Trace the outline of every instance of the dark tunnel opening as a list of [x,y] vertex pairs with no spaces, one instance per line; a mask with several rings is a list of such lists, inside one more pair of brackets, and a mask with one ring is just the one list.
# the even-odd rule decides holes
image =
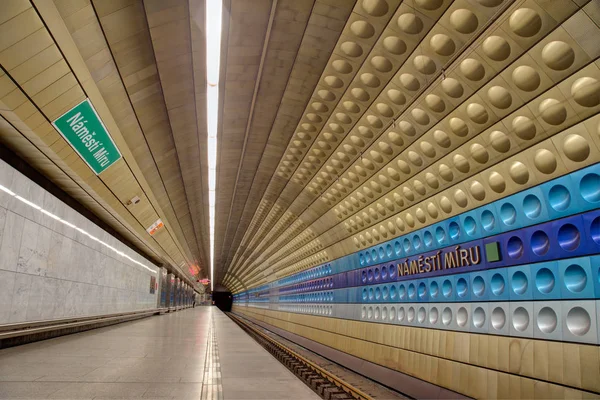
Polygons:
[[227,312],[231,311],[233,299],[231,292],[227,292],[215,291],[212,296],[214,304],[223,312]]

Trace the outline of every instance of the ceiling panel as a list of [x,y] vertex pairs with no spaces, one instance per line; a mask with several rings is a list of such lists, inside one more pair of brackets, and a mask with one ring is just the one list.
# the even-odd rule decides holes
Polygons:
[[[592,114],[571,98],[568,85],[576,78],[597,79],[598,4],[581,0],[224,0],[216,203],[215,280],[236,292],[388,240],[480,202],[481,190],[497,187],[497,176],[515,175],[514,158],[556,143],[555,135]],[[0,98],[2,102],[1,140],[137,245],[142,252],[183,274],[200,266],[202,278],[210,267],[206,106],[204,0],[7,0],[0,3]],[[125,157],[99,177],[93,173],[48,122],[89,96]],[[573,118],[554,126],[540,116],[546,97],[558,101]],[[160,217],[168,228],[151,238],[144,229]],[[140,205],[127,205],[133,195],[141,198]],[[528,129],[544,133],[529,138]]]

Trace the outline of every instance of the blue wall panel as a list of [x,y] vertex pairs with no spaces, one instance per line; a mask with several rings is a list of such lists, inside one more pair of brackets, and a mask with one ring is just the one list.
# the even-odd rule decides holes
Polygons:
[[[295,312],[312,313],[316,315],[332,315],[382,322],[385,316],[403,314],[405,319],[395,318],[385,322],[447,329],[595,343],[594,333],[578,336],[569,332],[568,327],[559,325],[550,332],[544,323],[550,315],[540,313],[549,304],[555,304],[556,321],[562,321],[578,305],[596,320],[596,304],[600,296],[600,164],[567,175],[388,241],[235,296],[236,303],[254,303],[276,309],[281,302]],[[458,247],[463,250],[478,248],[480,261],[474,265],[398,275],[398,264],[421,260],[421,268],[428,266],[423,261],[440,253],[441,258]],[[452,312],[452,321],[443,325],[443,311]],[[458,324],[458,312],[469,316],[464,325]],[[525,315],[531,320],[527,327],[518,325]],[[499,259],[491,259],[496,247]],[[502,326],[501,312],[506,322]],[[341,305],[348,309],[335,309]],[[539,326],[533,321],[541,321]]]

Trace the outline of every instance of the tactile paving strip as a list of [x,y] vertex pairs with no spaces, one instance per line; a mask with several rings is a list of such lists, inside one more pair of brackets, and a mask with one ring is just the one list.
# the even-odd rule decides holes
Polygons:
[[201,398],[203,400],[220,400],[224,399],[221,375],[221,367],[217,342],[216,337],[214,334],[215,329],[214,322],[214,318],[211,316],[210,330],[208,336],[208,342],[202,387]]

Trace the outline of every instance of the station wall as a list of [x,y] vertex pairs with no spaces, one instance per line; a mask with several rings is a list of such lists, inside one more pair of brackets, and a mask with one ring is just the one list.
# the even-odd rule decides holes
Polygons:
[[156,307],[157,302],[156,293],[150,295],[150,282],[158,268],[6,163],[0,159],[0,324],[103,314],[137,310]]
[[[467,51],[446,68],[441,80],[429,83],[420,49],[398,58],[383,46],[368,56],[384,57],[398,63],[393,79],[358,124],[354,139],[363,131],[372,134],[370,144],[336,182],[319,191],[317,202],[329,210],[302,234],[285,244],[265,262],[278,276],[265,276],[268,283],[234,294],[234,312],[281,328],[363,359],[476,398],[566,398],[597,397],[600,392],[600,115],[600,49],[588,44],[600,38],[598,3],[582,1],[587,11],[570,2],[527,0],[510,3],[497,22],[487,27]],[[474,31],[461,26],[461,16],[469,15],[475,27],[478,19],[472,15],[501,5],[503,1],[421,1],[410,10],[412,16],[437,11],[441,21],[455,20],[444,28],[444,35],[461,37]],[[439,31],[419,32],[432,48],[425,57],[435,71],[446,62],[435,50]],[[376,125],[368,121],[386,121],[379,105],[392,104],[391,91],[408,100],[394,108],[395,123]],[[388,34],[404,41],[411,33],[400,24],[409,13],[399,9]],[[374,17],[358,7],[356,18],[369,22]],[[425,92],[417,89],[430,83]]]
[[600,223],[600,163],[580,170],[424,228],[311,269],[234,296],[234,311],[348,353],[473,397],[516,398],[582,397],[600,390]]

